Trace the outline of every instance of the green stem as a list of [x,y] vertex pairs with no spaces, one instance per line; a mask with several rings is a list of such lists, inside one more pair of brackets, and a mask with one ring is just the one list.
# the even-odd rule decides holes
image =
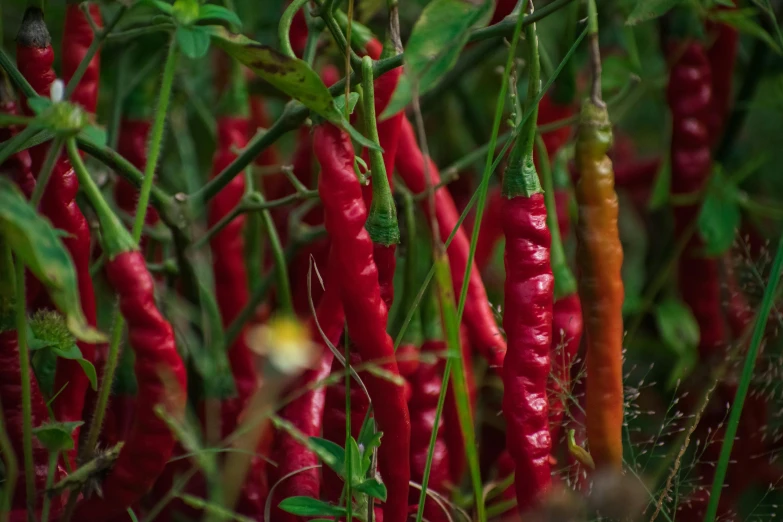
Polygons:
[[[525,35],[528,48],[528,90],[526,100],[526,110],[528,117],[522,128],[521,132],[510,155],[508,165],[502,181],[502,191],[503,195],[510,198],[520,196],[529,197],[542,191],[533,159],[533,149],[536,133],[536,124],[541,85],[540,80],[541,66],[538,39],[536,31],[536,24],[529,24],[525,29]],[[528,6],[529,12],[533,10],[532,0],[528,0]],[[492,156],[488,155],[487,165]]]
[[[0,408],[0,453],[3,457],[4,471],[4,486],[0,503],[0,522],[8,522],[9,517],[12,505],[12,501],[18,475],[18,464],[14,450],[5,427],[5,422],[2,408]],[[9,254],[10,250],[6,249]]]
[[56,137],[48,150],[30,200],[31,205],[36,209],[39,205],[45,189],[51,177],[55,164],[59,157],[62,150],[63,142],[63,138]]
[[164,69],[162,83],[160,89],[160,96],[150,136],[150,142],[144,174],[144,178],[141,186],[136,214],[136,218],[132,231],[133,239],[137,244],[140,240],[148,207],[156,169],[161,151],[164,126],[168,109],[177,63],[176,41],[172,36]]
[[39,97],[37,93],[26,79],[21,73],[8,55],[0,47],[0,65],[6,72],[11,80],[22,92],[26,98],[32,98]]
[[[471,33],[469,41],[474,42],[493,38],[506,37],[514,31],[517,20],[507,18],[491,26],[477,30]],[[529,16],[525,16],[526,23],[533,23],[541,20],[563,8],[576,0],[555,0]]]
[[141,27],[124,30],[107,36],[107,44],[124,43],[125,40],[132,39],[154,33],[168,31],[172,31],[177,28],[173,23],[167,22],[149,25]]
[[[369,153],[372,179],[372,200],[366,225],[373,243],[388,246],[398,244],[400,239],[395,206],[385,166],[382,151],[370,149]],[[379,136],[377,128],[373,79],[373,60],[366,55],[362,60],[362,86],[363,110],[365,125],[365,131],[369,134],[368,138],[375,144],[379,144]]]
[[26,495],[28,507],[33,505],[36,497],[35,480],[35,473],[32,448],[32,439],[31,383],[30,360],[29,349],[27,341],[27,327],[25,281],[25,267],[21,260],[17,258],[14,263],[15,279],[15,310],[18,345],[21,388],[21,397],[23,448],[23,455],[25,475]]
[[[261,212],[264,228],[270,244],[277,281],[277,304],[280,310],[284,314],[293,315],[294,311],[285,254],[282,246],[270,211],[268,209]],[[262,202],[264,197],[258,192]]]
[[[53,486],[55,473],[58,463],[59,453],[55,451],[49,454],[49,462],[46,481],[46,485],[45,489],[48,491]],[[41,516],[41,521],[45,522],[49,521],[49,515],[51,504],[51,498],[49,494],[44,494]]]
[[[522,22],[524,18],[520,13],[515,22],[515,27],[501,83],[500,91],[497,98],[496,108],[490,141],[489,151],[491,151],[487,156],[479,190],[475,219],[465,273],[464,272],[458,307],[458,320],[461,320],[464,311],[471,274],[471,269],[473,262],[487,196],[489,178],[492,172],[493,154],[496,146],[500,125],[503,119],[504,108],[506,100],[510,74],[515,61],[515,54],[522,30]],[[523,0],[523,12],[530,0]]]
[[754,368],[759,349],[765,332],[765,327],[771,311],[776,290],[780,279],[783,266],[783,237],[778,242],[776,254],[770,272],[770,279],[764,293],[760,309],[757,314],[750,345],[745,360],[740,380],[731,409],[716,470],[708,505],[704,520],[708,522],[714,521],[717,514],[718,505],[726,475],[732,450],[739,424],[744,404],[753,375]]
[[539,171],[543,184],[545,202],[547,210],[547,223],[551,236],[550,261],[554,276],[554,301],[577,292],[577,285],[575,277],[569,267],[559,228],[554,185],[549,157],[542,137],[538,134],[536,142],[539,162]]
[[304,9],[305,17],[308,30],[308,34],[302,60],[312,67],[316,54],[318,42],[324,26],[321,20],[313,17],[310,13],[310,9]]
[[7,159],[18,152],[25,145],[27,141],[34,137],[38,133],[39,129],[34,126],[27,126],[7,141],[3,142],[3,146],[0,149],[0,164],[4,163]]
[[[250,213],[247,217],[243,233],[244,235],[244,249],[245,263],[248,279],[248,287],[251,292],[255,291],[261,283],[261,278],[263,271],[263,262],[262,241],[263,237],[262,224],[262,218],[256,213]],[[245,197],[251,194],[255,191],[255,173],[250,165],[246,170],[245,175],[246,188]]]
[[[128,8],[126,5],[121,4],[115,15],[100,32],[94,33],[92,41],[79,65],[67,85],[64,94],[64,99],[68,99],[73,93],[79,82],[83,76],[90,62],[97,52],[100,46],[124,15]],[[90,14],[84,13],[85,17]]]
[[289,34],[293,19],[296,13],[307,4],[309,0],[293,0],[283,13],[278,26],[278,33],[280,48],[282,53],[292,58],[297,58],[291,46]]
[[[351,453],[350,449],[352,442],[352,429],[351,416],[352,412],[351,405],[351,380],[352,376],[351,371],[351,348],[349,340],[346,339],[344,344],[345,348],[345,369],[346,369],[344,382],[345,390],[345,439],[346,479],[344,484],[346,508],[346,522],[351,522],[353,514],[352,511],[353,506],[352,501],[352,483],[354,479],[351,472],[353,468],[351,464]],[[368,411],[367,416],[370,416]]]

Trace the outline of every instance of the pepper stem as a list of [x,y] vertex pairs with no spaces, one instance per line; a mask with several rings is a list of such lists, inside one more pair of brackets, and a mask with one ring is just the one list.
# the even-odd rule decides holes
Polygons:
[[[510,154],[508,166],[503,178],[502,189],[504,195],[509,198],[520,196],[529,197],[542,191],[533,159],[533,148],[535,140],[538,106],[537,102],[541,88],[539,48],[535,22],[525,26],[525,36],[528,47],[528,89],[526,103],[527,109],[530,113]],[[532,0],[528,1],[528,17],[533,13],[533,4]]]
[[[387,246],[399,243],[400,237],[396,209],[393,198],[383,159],[383,153],[379,150],[369,150],[370,162],[372,177],[372,200],[366,225],[373,243]],[[365,56],[362,60],[362,74],[363,108],[366,130],[369,134],[369,139],[379,145],[379,139],[375,109],[373,78],[373,63],[371,58]]]
[[577,285],[576,280],[568,265],[558,223],[558,218],[553,177],[549,157],[542,137],[537,135],[536,144],[539,160],[540,172],[543,183],[545,204],[547,211],[547,223],[551,236],[550,261],[554,277],[554,301],[577,292]]
[[109,206],[89,174],[78,151],[75,139],[72,137],[67,140],[67,150],[81,187],[91,204],[97,215],[102,231],[101,240],[106,253],[111,259],[125,252],[136,250],[136,243],[125,228],[123,224]]
[[601,88],[601,77],[602,69],[599,42],[597,9],[595,0],[588,0],[588,29],[589,47],[591,71],[592,75],[591,94],[591,99],[592,103],[599,107],[606,107],[602,99]]

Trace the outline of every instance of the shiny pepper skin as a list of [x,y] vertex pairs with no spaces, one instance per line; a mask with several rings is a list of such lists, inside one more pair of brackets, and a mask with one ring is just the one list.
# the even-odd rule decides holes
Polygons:
[[147,493],[164,468],[172,453],[175,438],[168,426],[155,412],[156,405],[163,404],[168,416],[181,420],[185,410],[186,374],[183,363],[177,351],[173,330],[157,309],[154,296],[154,282],[146,267],[142,254],[137,251],[122,252],[106,264],[106,277],[118,296],[120,310],[127,324],[129,346],[135,353],[135,373],[138,384],[137,411],[133,426],[118,459],[103,486],[103,498],[93,497],[78,505],[74,520],[105,520],[121,513]]
[[[325,280],[326,289],[316,311],[318,325],[312,317],[309,326],[313,341],[319,346],[321,355],[317,368],[306,371],[298,382],[296,389],[306,388],[328,377],[332,370],[333,354],[320,333],[318,327],[333,346],[338,344],[344,328],[344,314],[337,283],[334,263],[338,261],[336,255],[330,254],[330,264]],[[277,498],[273,505],[277,505],[282,499],[294,496],[320,497],[321,482],[317,456],[283,430],[276,435],[274,459],[279,464],[276,473],[278,480],[289,474],[309,467],[313,468],[296,473],[281,482],[276,489]],[[327,387],[319,386],[305,392],[283,408],[280,416],[290,422],[303,434],[309,437],[320,436],[324,421]],[[280,511],[274,519],[286,522],[301,520],[293,515]],[[341,429],[344,435],[344,418]],[[334,441],[342,445],[344,440]],[[344,408],[344,401],[339,405]],[[334,428],[338,427],[336,422]]]
[[[70,3],[66,5],[65,22],[65,29],[63,34],[62,55],[62,70],[65,83],[69,82],[84,57],[93,40],[93,30],[80,5],[76,3]],[[96,53],[91,60],[78,84],[74,90],[70,100],[80,105],[88,112],[95,113],[97,105],[100,74],[100,54]],[[93,22],[98,28],[102,27],[102,21],[99,3],[90,3],[88,9]]]
[[577,134],[575,157],[579,178],[576,189],[579,212],[579,222],[577,230],[577,249],[579,294],[581,299],[587,344],[586,424],[589,449],[598,469],[609,468],[619,470],[622,465],[623,386],[622,363],[622,350],[623,334],[622,309],[624,293],[621,271],[623,253],[618,234],[618,200],[614,188],[614,180],[611,162],[607,154],[613,140],[607,110],[588,101],[584,105]]
[[554,445],[558,440],[564,413],[567,403],[566,395],[571,392],[570,387],[570,377],[572,364],[578,352],[583,332],[582,308],[578,294],[571,294],[555,301],[553,305],[551,355],[551,375],[549,387],[550,394],[549,403],[549,414],[550,434]]
[[[26,504],[23,447],[23,425],[20,359],[17,334],[13,329],[0,332],[0,395],[4,427],[15,453],[19,471],[13,501],[13,509],[25,510]],[[45,488],[49,462],[48,450],[33,436],[32,444],[36,491],[41,492]],[[49,421],[49,415],[34,375],[31,371],[27,377],[31,385],[31,421],[33,429]],[[52,506],[53,510],[60,510],[62,497],[54,497]],[[65,472],[59,465],[56,471],[55,480],[63,479]]]
[[[246,216],[240,214],[210,240],[213,259],[216,298],[224,326],[231,324],[236,318],[249,300],[249,294],[244,256],[244,244],[243,229]],[[231,432],[236,424],[236,416],[257,387],[257,378],[255,370],[255,359],[246,342],[244,335],[240,335],[228,351],[228,356],[231,369],[237,387],[238,399],[232,407],[224,407],[228,416],[224,415],[224,431]],[[212,175],[216,176],[237,157],[235,151],[247,145],[248,123],[247,118],[223,116],[218,119],[218,146],[213,162]],[[210,203],[208,211],[208,225],[212,227],[233,210],[241,201],[245,192],[245,176],[236,176]]]
[[[393,341],[386,331],[388,309],[381,299],[377,269],[373,260],[372,242],[364,226],[367,216],[367,210],[362,199],[361,189],[353,169],[354,156],[350,138],[338,128],[328,123],[316,128],[314,132],[314,153],[321,166],[319,193],[324,206],[325,224],[335,253],[339,259],[337,275],[350,338],[365,363],[374,363],[393,375],[399,375],[394,353]],[[411,477],[408,459],[410,448],[410,421],[403,388],[384,378],[369,373],[364,380],[373,403],[378,429],[384,433],[383,442],[378,452],[380,473],[387,488],[387,501],[384,506],[384,521],[389,522],[404,522],[407,517],[408,483]]]
[[[38,208],[51,222],[53,226],[69,234],[62,239],[73,260],[77,275],[80,299],[85,317],[89,325],[96,326],[96,308],[92,280],[89,272],[91,243],[89,226],[75,199],[79,189],[79,183],[68,159],[64,156],[57,161]],[[52,66],[54,56],[42,12],[36,8],[28,8],[17,36],[17,67],[39,95],[48,97],[50,88],[55,76]],[[55,417],[60,421],[78,421],[82,419],[82,411],[89,382],[81,367],[75,360],[58,360],[54,389],[64,389],[54,400]],[[33,173],[39,173],[48,149],[47,143],[29,149]],[[78,345],[84,358],[91,363],[95,361],[95,346],[80,341]],[[74,430],[74,438],[78,441],[78,430]]]
[[518,507],[522,513],[532,508],[551,485],[550,455],[551,447],[548,419],[547,383],[550,370],[550,349],[552,330],[552,301],[554,280],[550,263],[549,251],[551,238],[546,222],[546,211],[543,194],[539,192],[527,197],[520,195],[503,201],[503,223],[506,240],[505,261],[506,272],[504,316],[503,323],[508,345],[503,371],[504,390],[503,409],[507,424],[507,447],[516,467],[515,481]]
[[[475,262],[472,267],[463,319],[468,329],[472,346],[478,350],[488,361],[489,365],[497,370],[502,367],[506,351],[506,344],[499,330],[487,297],[485,288]],[[425,175],[425,159],[417,143],[414,130],[408,119],[403,119],[398,151],[396,157],[396,170],[408,188],[415,194],[425,192],[427,185],[427,179]],[[470,241],[463,227],[459,227],[447,250],[455,294],[460,295],[470,247]],[[435,217],[438,222],[441,241],[446,241],[459,220],[459,213],[446,187],[442,187],[435,192]],[[438,170],[432,159],[427,159],[431,185],[436,185],[441,181]],[[429,202],[425,198],[422,202],[422,209],[429,215]]]
[[[437,361],[433,363],[421,363],[415,373],[408,378],[411,388],[411,397],[409,401],[409,408],[411,420],[411,480],[421,484],[429,451],[430,439],[435,426],[435,417],[442,381],[443,364]],[[448,447],[444,438],[445,434],[443,417],[437,427],[438,435],[434,449],[428,485],[428,489],[443,495],[447,494],[447,486],[450,481]],[[428,497],[425,506],[424,517],[431,522],[446,522],[448,518],[444,510]],[[426,341],[421,348],[421,353],[439,354],[446,350],[445,341]],[[412,489],[410,493],[411,503],[418,503],[420,491]]]
[[[672,51],[680,58],[671,68],[667,96],[672,116],[671,170],[671,188],[673,194],[690,194],[703,189],[709,178],[712,165],[708,121],[712,106],[710,67],[703,46],[699,43],[690,43],[683,48],[674,46]],[[678,272],[680,292],[685,303],[689,305],[700,328],[699,352],[704,356],[714,355],[720,351],[726,340],[726,330],[722,315],[719,272],[719,261],[714,258],[706,258],[700,251],[703,245],[697,234],[693,234],[679,261]],[[676,237],[681,237],[698,217],[699,205],[676,206],[674,212]]]

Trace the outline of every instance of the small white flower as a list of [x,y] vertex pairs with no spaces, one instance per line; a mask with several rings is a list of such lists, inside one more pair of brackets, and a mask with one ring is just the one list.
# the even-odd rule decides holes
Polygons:
[[61,102],[63,100],[65,87],[64,83],[60,78],[55,79],[51,86],[50,91],[50,96],[51,100],[55,103]]
[[308,328],[295,318],[287,317],[278,317],[270,320],[267,324],[255,326],[249,329],[246,335],[246,340],[251,350],[267,357],[274,367],[284,374],[293,375],[313,366],[317,355],[317,345],[312,342]]

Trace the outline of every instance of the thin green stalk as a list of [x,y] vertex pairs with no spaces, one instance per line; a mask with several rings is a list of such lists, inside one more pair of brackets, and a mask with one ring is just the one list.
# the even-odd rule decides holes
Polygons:
[[[262,249],[261,245],[263,236],[262,225],[262,218],[256,213],[250,213],[246,219],[244,230],[244,247],[245,263],[248,279],[248,286],[251,292],[255,291],[261,283],[261,279],[263,271],[263,262]],[[245,176],[246,188],[245,197],[255,191],[255,175],[251,166],[246,169]]]
[[345,389],[345,412],[346,416],[345,425],[346,434],[345,438],[346,478],[344,485],[346,502],[346,522],[351,522],[353,514],[352,511],[352,482],[354,479],[351,472],[352,468],[351,459],[351,450],[350,452],[352,433],[351,426],[351,379],[352,377],[350,369],[351,365],[350,356],[350,343],[347,339],[344,344],[345,348],[345,366],[346,370],[344,383]]
[[150,194],[153,184],[155,172],[161,151],[164,126],[171,96],[177,61],[176,40],[172,36],[164,69],[158,104],[150,135],[150,142],[144,174],[139,196],[135,222],[132,231],[132,237],[137,244],[140,240],[150,199]]
[[543,138],[538,133],[536,141],[539,163],[539,173],[543,186],[545,203],[547,211],[547,225],[551,234],[550,262],[555,280],[554,287],[554,301],[578,291],[576,281],[569,267],[559,228],[554,185],[551,169],[551,165]]
[[18,465],[14,451],[6,430],[2,408],[0,408],[0,453],[3,457],[4,471],[4,486],[0,503],[0,522],[8,522],[12,504],[13,495],[15,488],[18,475]]
[[293,19],[296,13],[307,4],[309,0],[293,0],[283,13],[278,26],[278,33],[280,48],[282,53],[292,58],[297,58],[291,46],[289,34]]
[[[491,26],[474,31],[469,38],[471,42],[506,36],[514,30],[516,20],[508,18]],[[563,8],[576,0],[556,0],[538,10],[531,16],[524,16],[528,23],[533,23],[541,20]]]
[[[59,453],[55,451],[49,454],[49,461],[46,482],[46,490],[50,490],[53,485],[55,472],[58,464]],[[49,515],[51,504],[51,496],[45,493],[42,507],[41,518],[41,522],[49,522]]]
[[[85,72],[90,62],[97,52],[100,46],[106,38],[112,31],[128,9],[128,6],[121,4],[114,17],[108,22],[102,30],[93,34],[93,39],[78,67],[69,81],[66,87],[64,95],[64,99],[69,99]],[[85,16],[88,16],[85,12]]]
[[0,65],[6,72],[11,80],[22,92],[26,98],[31,98],[38,97],[37,93],[26,79],[21,73],[11,59],[1,47],[0,50]]
[[31,382],[29,347],[27,341],[27,323],[25,291],[25,267],[21,260],[17,258],[14,263],[15,281],[15,310],[20,368],[22,411],[23,458],[24,462],[26,493],[28,507],[33,505],[36,497],[34,464],[32,450],[32,439]]
[[30,200],[31,205],[35,208],[37,208],[54,169],[55,164],[59,157],[62,150],[63,142],[63,138],[56,137],[49,148],[32,194]]
[[[486,162],[480,186],[475,218],[466,268],[463,279],[457,312],[460,322],[464,311],[473,262],[482,220],[488,189],[489,178],[492,172],[493,155],[496,145],[500,126],[502,121],[511,71],[515,61],[515,54],[522,30],[523,13],[526,9],[529,0],[523,0],[522,8],[517,19],[501,83],[501,87],[497,99],[495,114]],[[530,107],[527,111],[529,118]],[[524,125],[525,120],[519,124]]]
[[309,65],[312,66],[316,55],[317,47],[320,36],[323,29],[323,23],[311,15],[310,10],[306,8],[304,12],[308,30],[308,34],[302,59]]
[[747,352],[740,380],[731,409],[721,450],[716,469],[708,505],[704,520],[708,522],[713,522],[717,514],[718,505],[723,487],[732,450],[739,424],[744,404],[753,375],[754,367],[770,313],[783,267],[783,237],[778,242],[777,250],[770,272],[770,279],[763,296],[761,305],[757,314],[750,345]]
[[[268,238],[273,258],[274,267],[277,280],[276,296],[279,309],[282,313],[292,315],[294,311],[287,266],[286,257],[274,224],[273,219],[269,210],[265,210],[261,212],[266,234]],[[264,197],[258,192],[262,202]]]
[[0,164],[4,163],[7,159],[21,149],[26,142],[32,138],[38,133],[39,129],[32,125],[26,127],[7,141],[3,142],[3,146],[0,149]]

